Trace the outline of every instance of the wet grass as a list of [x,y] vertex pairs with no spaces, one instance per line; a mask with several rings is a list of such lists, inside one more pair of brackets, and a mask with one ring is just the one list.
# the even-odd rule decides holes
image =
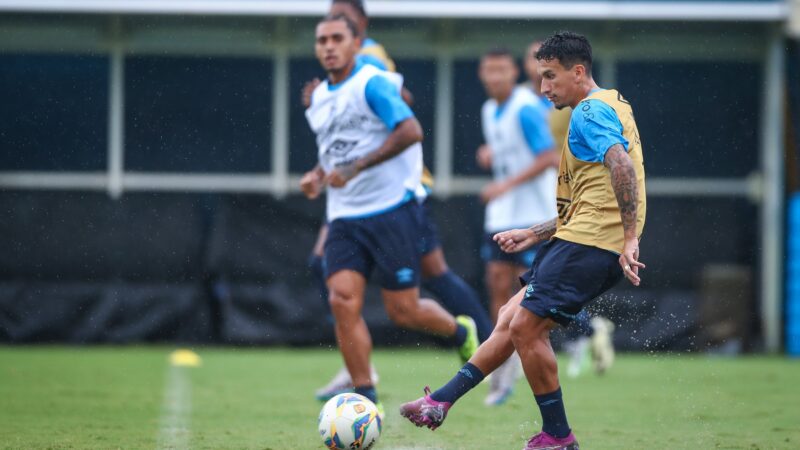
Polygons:
[[[587,373],[574,380],[562,380],[570,421],[583,449],[680,449],[687,448],[756,449],[800,449],[800,361],[773,357],[714,358],[655,354],[651,355],[622,355],[606,377]],[[0,347],[0,449],[167,448],[181,441],[164,437],[164,429],[175,418],[163,413],[169,373],[168,356],[172,349],[132,347]],[[185,428],[177,432],[192,449],[322,449],[315,427],[320,404],[313,399],[313,391],[339,369],[340,357],[333,350],[270,349],[199,349],[202,367],[181,369],[186,389]],[[439,386],[458,369],[457,357],[449,352],[434,350],[386,349],[377,351],[374,359],[382,377],[378,390],[389,414],[378,449],[518,449],[539,427],[539,415],[524,380],[519,381],[516,394],[502,407],[487,409],[482,403],[488,386],[482,384],[455,406],[443,427],[434,432],[413,427],[395,413],[400,403],[420,396],[424,385]]]

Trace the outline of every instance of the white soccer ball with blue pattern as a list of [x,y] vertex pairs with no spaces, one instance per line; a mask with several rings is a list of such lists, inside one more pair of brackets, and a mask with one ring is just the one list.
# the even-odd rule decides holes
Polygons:
[[343,393],[335,396],[325,403],[320,413],[318,421],[318,429],[325,447],[331,450],[365,450],[373,448],[379,437],[381,432],[382,425],[378,410],[375,404],[364,396],[353,393]]

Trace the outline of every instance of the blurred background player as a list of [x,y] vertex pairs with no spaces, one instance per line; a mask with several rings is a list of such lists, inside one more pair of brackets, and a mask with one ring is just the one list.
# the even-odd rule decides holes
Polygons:
[[[492,323],[476,291],[448,267],[435,224],[432,219],[426,199],[433,185],[433,178],[429,170],[423,166],[421,188],[417,192],[418,200],[424,204],[421,220],[422,228],[422,255],[421,266],[423,287],[434,295],[451,314],[471,317],[474,320],[480,342],[487,339],[492,329]],[[369,22],[363,1],[359,0],[334,0],[331,4],[329,15],[344,15],[356,24],[363,42],[356,58],[361,62],[391,72],[396,72],[395,62],[391,59],[383,46],[366,34]],[[323,265],[324,244],[327,234],[327,225],[323,224],[312,252],[309,264],[318,283],[322,301],[329,312],[328,298]],[[349,372],[343,366],[328,383],[317,390],[315,395],[321,402],[339,393],[352,391],[353,387]],[[311,93],[320,83],[319,78],[307,82],[303,90],[303,98],[304,106],[309,107]],[[413,96],[407,88],[403,87],[401,92],[404,100],[410,107],[413,102]],[[376,369],[371,367],[373,383],[377,384],[379,377]]]
[[536,54],[543,79],[542,92],[559,108],[569,105],[573,108],[569,129],[568,144],[561,156],[557,189],[558,217],[527,229],[516,229],[499,233],[493,237],[504,252],[520,252],[545,241],[524,280],[526,284],[501,310],[498,323],[490,337],[448,383],[433,393],[425,387],[426,396],[401,406],[401,414],[418,426],[436,428],[441,425],[453,404],[496,368],[516,350],[521,358],[526,376],[542,416],[542,431],[528,440],[525,450],[577,450],[579,446],[566,417],[556,360],[550,341],[550,331],[558,325],[567,326],[581,309],[625,277],[636,287],[640,284],[639,270],[645,267],[639,260],[639,240],[644,227],[646,210],[645,178],[641,143],[631,107],[618,91],[599,88],[591,76],[592,56],[591,46],[585,37],[571,32],[559,32],[547,39]]
[[477,347],[477,337],[474,322],[466,317],[457,320],[433,300],[419,298],[420,265],[421,211],[415,192],[420,183],[422,168],[422,128],[400,95],[401,78],[356,59],[361,41],[356,25],[344,15],[325,17],[317,26],[315,53],[329,77],[315,88],[306,115],[311,129],[317,136],[319,164],[301,178],[301,189],[308,198],[317,198],[327,185],[326,210],[329,227],[324,249],[325,267],[337,341],[356,393],[363,395],[377,404],[378,399],[370,371],[371,336],[362,315],[366,282],[373,270],[377,269],[386,311],[392,321],[400,326],[448,338],[458,348],[461,359],[468,359]]
[[[481,251],[486,269],[486,279],[493,321],[497,320],[499,310],[513,294],[521,274],[531,265],[536,253],[535,247],[520,253],[510,254],[502,252],[492,239],[494,234],[509,229],[527,227],[556,217],[555,191],[556,173],[559,157],[547,120],[549,109],[528,87],[517,86],[519,70],[512,54],[506,49],[495,49],[482,56],[479,68],[479,76],[489,98],[483,105],[481,115],[485,144],[478,149],[477,158],[481,167],[492,170],[494,181],[483,189],[481,198],[486,204],[484,231],[485,236]],[[491,380],[490,392],[485,401],[488,406],[502,404],[512,392],[513,386],[520,373],[519,359],[515,355],[495,373]]]
[[[579,376],[589,358],[590,350],[594,369],[599,374],[605,373],[613,364],[615,352],[613,344],[613,336],[614,324],[606,318],[601,316],[590,317],[587,311],[582,309],[571,325],[564,330],[565,343],[564,348],[570,356],[567,368],[567,376],[573,378]],[[524,60],[524,70],[527,77],[526,85],[547,106],[550,130],[554,140],[556,150],[560,152],[563,148],[567,135],[572,109],[568,106],[558,109],[541,92],[541,86],[542,78],[537,71],[539,63],[535,56],[541,45],[541,41],[537,41],[531,43],[527,48]]]

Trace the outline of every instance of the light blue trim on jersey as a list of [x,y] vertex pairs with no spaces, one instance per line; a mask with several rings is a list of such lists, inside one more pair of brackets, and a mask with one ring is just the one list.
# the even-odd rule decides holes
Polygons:
[[394,130],[398,123],[415,116],[408,105],[404,102],[396,85],[383,76],[377,75],[369,79],[365,88],[365,94],[366,100],[370,108],[381,120],[389,130]]
[[623,137],[623,127],[614,109],[605,103],[595,99],[588,99],[579,103],[572,113],[570,121],[568,142],[570,151],[576,158],[586,162],[603,163],[607,149],[616,144],[621,144],[628,151],[629,142]]
[[502,104],[498,104],[495,110],[495,112],[494,117],[495,121],[499,120],[508,105],[511,98],[510,95]]
[[519,119],[525,139],[531,151],[536,155],[538,155],[547,150],[555,148],[555,143],[549,127],[548,116],[549,110],[545,109],[544,105],[540,103],[537,105],[530,104],[522,107],[519,111]]
[[402,206],[411,201],[416,199],[415,193],[409,190],[407,190],[402,200],[396,204],[380,210],[368,213],[362,215],[341,217],[336,220],[353,220],[364,219],[373,217],[390,212]]
[[382,70],[386,71],[388,69],[384,62],[379,58],[373,55],[365,54],[360,54],[356,56],[357,61],[361,62],[361,63],[374,66]]
[[346,83],[356,74],[364,67],[364,63],[357,58],[356,59],[355,64],[351,72],[347,78],[338,83],[334,84],[328,80],[328,91],[335,91],[337,90]]

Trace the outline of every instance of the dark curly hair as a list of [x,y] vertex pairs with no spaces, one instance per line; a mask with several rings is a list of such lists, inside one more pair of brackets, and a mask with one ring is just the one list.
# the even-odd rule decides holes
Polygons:
[[351,6],[363,17],[367,17],[367,15],[364,4],[363,0],[333,0],[332,3],[335,4],[339,3],[343,4],[347,4]]
[[550,61],[556,58],[561,65],[568,69],[572,68],[576,64],[584,65],[588,74],[591,74],[592,64],[592,50],[591,45],[585,36],[569,31],[559,31],[545,40],[535,55],[537,60],[541,60]]

